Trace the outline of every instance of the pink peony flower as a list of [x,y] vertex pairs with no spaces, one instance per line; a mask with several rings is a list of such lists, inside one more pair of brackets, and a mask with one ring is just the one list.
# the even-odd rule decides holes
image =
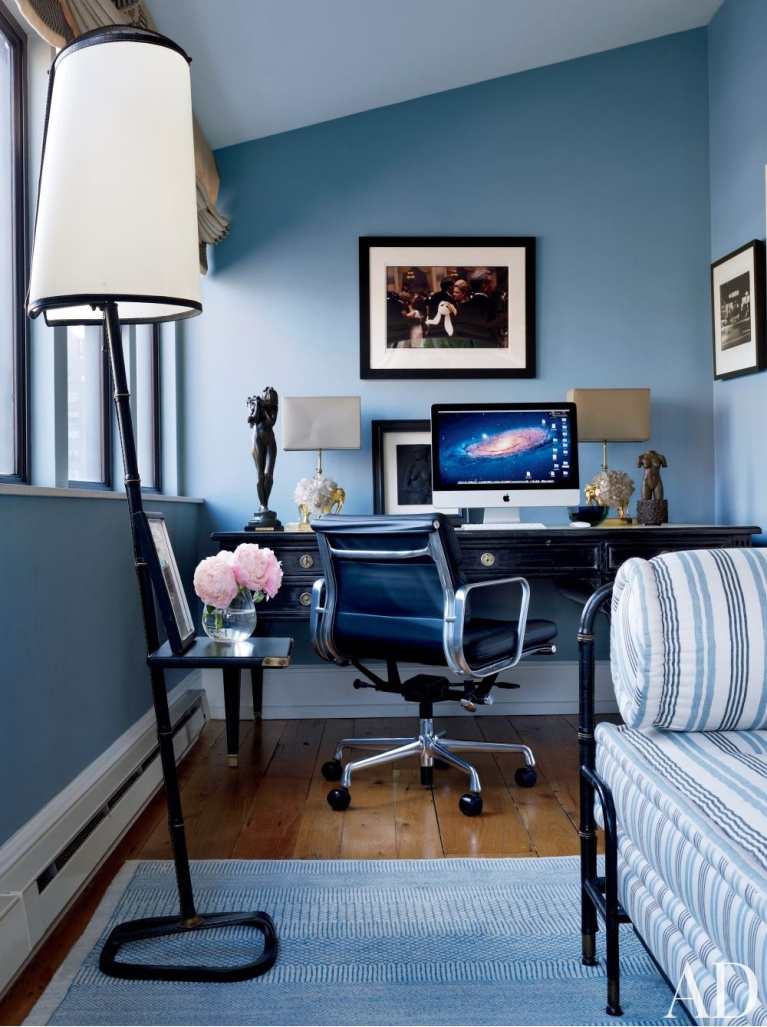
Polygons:
[[260,548],[257,544],[245,543],[238,546],[233,554],[233,569],[238,584],[254,591],[261,591],[268,574],[270,550]]
[[273,599],[280,587],[282,579],[281,565],[271,549],[251,543],[245,543],[238,546],[234,552],[233,569],[239,586],[250,588],[254,593],[254,598],[257,603],[266,596]]
[[237,594],[239,588],[233,568],[232,554],[222,550],[219,554],[203,559],[195,570],[193,582],[195,591],[198,596],[206,605],[218,608],[226,608]]
[[281,585],[283,574],[280,562],[276,558],[269,550],[271,558],[267,576],[262,588],[268,598],[274,598],[278,591]]

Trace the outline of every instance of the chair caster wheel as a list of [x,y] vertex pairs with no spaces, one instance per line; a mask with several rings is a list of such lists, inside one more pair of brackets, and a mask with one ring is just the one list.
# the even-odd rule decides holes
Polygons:
[[483,807],[483,802],[482,798],[479,794],[471,793],[466,793],[459,799],[459,810],[466,816],[473,817],[481,814]]
[[351,799],[349,791],[346,789],[337,788],[330,791],[327,796],[327,800],[332,809],[336,811],[344,811],[349,807]]
[[342,766],[340,761],[334,759],[323,764],[321,768],[321,772],[325,780],[330,781],[337,781],[341,779],[342,773]]
[[527,766],[517,769],[514,776],[515,782],[519,787],[530,788],[534,786],[537,780],[537,774],[534,768]]

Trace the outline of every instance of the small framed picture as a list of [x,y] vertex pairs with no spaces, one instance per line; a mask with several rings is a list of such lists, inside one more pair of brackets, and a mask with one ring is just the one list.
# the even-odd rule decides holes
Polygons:
[[[374,514],[384,514],[430,513],[436,510],[432,504],[431,445],[430,422],[425,420],[373,420],[372,427],[374,501]],[[458,508],[444,511],[458,524],[463,518],[463,512]]]
[[712,320],[715,379],[725,379],[762,370],[767,366],[767,354],[765,344],[765,243],[760,240],[754,240],[712,264],[711,271]]
[[155,571],[152,575],[152,583],[171,647],[174,652],[182,652],[196,632],[166,526],[164,515],[158,512],[146,512],[146,517],[157,561],[149,560],[150,572]]
[[413,238],[365,237],[360,239],[360,378],[365,379],[400,378],[535,378],[535,239],[531,237],[435,237]]

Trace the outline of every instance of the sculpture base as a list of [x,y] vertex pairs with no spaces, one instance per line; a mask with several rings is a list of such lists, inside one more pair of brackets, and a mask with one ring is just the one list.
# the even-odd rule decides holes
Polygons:
[[642,525],[649,526],[657,526],[668,522],[668,501],[664,499],[662,500],[647,500],[641,499],[637,501],[637,522]]
[[262,510],[255,512],[249,523],[244,526],[244,531],[279,531],[283,530],[283,526],[277,517],[276,513],[270,510]]

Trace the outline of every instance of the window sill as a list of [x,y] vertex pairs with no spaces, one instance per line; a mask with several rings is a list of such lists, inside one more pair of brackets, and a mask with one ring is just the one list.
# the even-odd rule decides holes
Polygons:
[[[29,496],[90,499],[100,500],[108,499],[125,501],[126,496],[125,492],[98,489],[66,488],[9,484],[0,482],[0,495]],[[142,493],[142,497],[145,501],[168,502],[195,503],[203,504],[204,500],[199,498],[180,496],[174,496],[153,492],[151,493]]]

